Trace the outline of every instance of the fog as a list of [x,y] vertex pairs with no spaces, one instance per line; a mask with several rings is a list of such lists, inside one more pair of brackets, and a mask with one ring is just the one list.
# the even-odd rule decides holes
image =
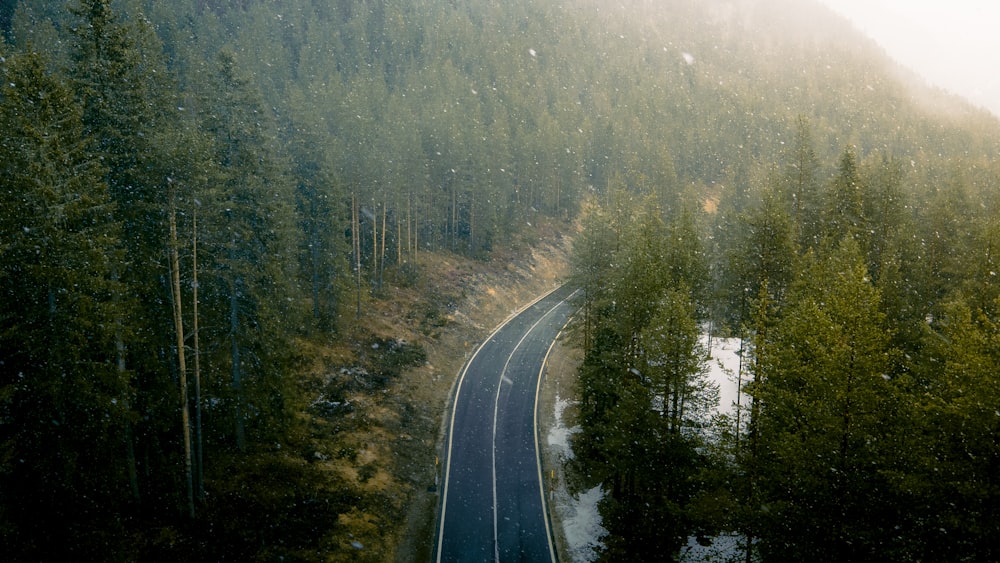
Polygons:
[[820,0],[825,4],[848,18],[861,30],[879,43],[890,56],[927,79],[931,84],[959,95],[1000,115],[1000,79],[993,70],[1000,67],[1000,36],[994,31],[1000,20],[1000,3],[983,0],[955,0],[946,2],[938,0],[905,1],[901,0]]

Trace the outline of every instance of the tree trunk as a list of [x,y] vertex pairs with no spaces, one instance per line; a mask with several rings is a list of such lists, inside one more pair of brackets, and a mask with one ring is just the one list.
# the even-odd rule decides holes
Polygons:
[[677,372],[676,366],[672,377],[673,381],[672,400],[670,418],[670,430],[671,434],[679,434],[680,430],[681,402],[681,395],[680,382],[681,374]]
[[[760,401],[756,392],[751,399],[751,408],[749,426],[750,467],[748,473],[748,494],[747,503],[751,508],[751,516],[746,529],[747,543],[745,557],[747,563],[753,562],[754,522],[757,514],[760,509],[756,503],[758,468],[760,410]],[[759,294],[760,305],[756,314],[756,329],[754,351],[754,383],[758,390],[767,381],[763,371],[766,365],[765,356],[766,348],[768,295],[767,290],[769,280],[765,277],[762,282]]]
[[361,269],[360,246],[360,221],[357,196],[352,194],[352,239],[356,276],[356,318],[360,319],[361,315]]
[[197,234],[197,207],[193,212],[192,260],[193,270],[192,287],[193,301],[192,305],[193,323],[194,382],[196,461],[197,470],[196,479],[197,498],[203,501],[205,497],[204,484],[204,465],[202,431],[201,384],[200,361],[198,295]]
[[406,218],[407,226],[407,235],[406,242],[408,258],[412,258],[414,254],[412,243],[413,238],[412,235],[412,193],[407,193],[407,214]]
[[457,249],[457,243],[458,241],[457,236],[458,232],[457,223],[458,216],[457,207],[457,188],[453,185],[452,189],[451,216],[451,250],[454,251]]
[[318,221],[317,217],[318,213],[316,202],[316,188],[311,186],[310,199],[310,218],[311,222],[310,237],[310,253],[313,306],[313,314],[314,320],[318,321],[321,315],[320,310],[320,270],[319,266],[320,256],[319,246],[320,248]]
[[193,484],[190,425],[190,420],[187,393],[187,381],[180,281],[178,247],[176,219],[176,190],[172,182],[168,181],[170,186],[169,203],[171,286],[173,301],[173,315],[176,338],[178,369],[180,384],[180,400],[187,498],[189,517],[194,518],[195,514]]
[[241,352],[239,344],[239,303],[238,299],[239,285],[239,278],[235,278],[232,283],[230,299],[230,320],[232,376],[232,386],[235,397],[235,433],[237,448],[241,451],[245,450],[246,444],[245,431],[243,417],[243,403],[241,361]]
[[[131,421],[126,417],[125,424],[126,460],[130,491],[134,500],[139,501],[141,497],[139,489],[133,429]],[[120,314],[119,293],[115,292],[113,298],[115,309],[115,332],[116,366],[119,377],[126,378],[126,365],[123,321]],[[119,275],[116,267],[112,270],[111,277],[114,282],[119,282]],[[131,402],[127,397],[124,407],[127,413],[131,410]]]
[[387,203],[383,202],[382,219],[382,229],[380,245],[379,260],[381,266],[378,275],[378,289],[381,290],[383,285],[385,262],[386,241]]
[[475,201],[475,193],[471,191],[470,195],[469,214],[468,212],[469,220],[469,245],[468,245],[470,256],[475,254],[475,209],[474,205]]

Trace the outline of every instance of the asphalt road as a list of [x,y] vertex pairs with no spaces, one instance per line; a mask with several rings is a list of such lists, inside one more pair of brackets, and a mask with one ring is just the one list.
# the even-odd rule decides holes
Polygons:
[[551,345],[573,311],[566,300],[573,291],[564,285],[544,296],[501,325],[477,350],[463,369],[456,388],[445,454],[445,466],[435,560],[441,562],[529,561],[534,562],[556,561],[548,522],[538,454],[538,438],[536,428],[536,400],[540,374]]

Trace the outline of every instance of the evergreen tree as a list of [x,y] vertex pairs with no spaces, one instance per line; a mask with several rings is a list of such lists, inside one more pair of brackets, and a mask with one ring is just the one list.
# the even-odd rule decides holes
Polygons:
[[[580,371],[582,431],[575,440],[575,449],[585,474],[604,485],[609,494],[601,508],[605,526],[612,533],[603,556],[608,559],[670,557],[685,543],[693,525],[690,505],[700,486],[696,478],[702,458],[698,451],[701,442],[695,429],[706,423],[706,411],[717,402],[717,391],[705,381],[704,357],[689,283],[700,281],[700,246],[690,225],[666,226],[655,208],[643,211],[636,224],[623,228],[619,245],[615,245],[614,224],[594,216],[597,222],[574,252],[575,276],[587,289],[588,318],[593,314],[593,336]],[[622,217],[631,216],[627,206],[617,213]]]
[[761,291],[766,288],[766,299],[770,307],[781,306],[788,287],[792,281],[794,264],[796,257],[793,226],[787,213],[773,191],[767,190],[762,196],[760,202],[738,215],[729,232],[721,234],[728,237],[723,251],[725,260],[724,273],[717,282],[721,284],[728,311],[728,320],[737,328],[751,324],[754,301],[761,298]]
[[643,332],[641,344],[643,355],[643,372],[648,380],[655,403],[661,403],[658,409],[665,422],[666,430],[672,434],[679,434],[684,426],[695,426],[707,422],[707,414],[718,401],[718,387],[707,380],[705,362],[707,351],[699,340],[700,332],[696,321],[694,304],[686,287],[668,289],[655,316]]
[[864,199],[864,190],[858,169],[857,160],[853,150],[847,148],[840,157],[837,174],[828,190],[826,202],[823,238],[838,241],[844,238],[858,238],[865,227],[863,203]]
[[902,191],[903,172],[900,162],[883,157],[865,171],[865,183],[867,187],[863,203],[866,228],[861,239],[871,279],[878,285],[883,273],[896,258],[899,251],[900,238],[904,232],[904,225],[906,201]]
[[639,352],[639,335],[651,320],[671,280],[668,276],[669,269],[666,261],[667,245],[667,228],[656,209],[644,209],[636,223],[627,233],[622,242],[623,246],[612,289],[613,314],[610,320],[615,325],[615,329],[628,344],[629,353],[635,357]]
[[131,498],[134,457],[125,454],[129,446],[131,375],[114,364],[117,323],[126,304],[115,297],[122,288],[111,276],[120,231],[104,179],[105,170],[93,152],[84,128],[82,107],[76,103],[65,78],[47,69],[43,58],[34,52],[10,53],[0,44],[0,128],[5,132],[0,147],[0,288],[0,472],[0,533],[12,559],[101,559],[108,551],[124,551],[127,540],[122,526]]
[[696,212],[692,205],[683,205],[670,219],[666,229],[664,244],[665,259],[664,269],[661,274],[664,283],[673,288],[687,288],[691,293],[692,298],[696,303],[703,304],[707,297],[709,282],[707,259],[699,227],[696,221]]
[[338,309],[346,280],[347,265],[345,258],[347,254],[342,234],[345,229],[339,211],[345,202],[340,182],[331,169],[335,158],[328,150],[316,150],[322,136],[314,128],[303,126],[295,129],[295,136],[289,140],[289,154],[295,166],[294,176],[297,181],[297,188],[295,192],[296,214],[300,230],[298,260],[301,285],[309,288],[313,321],[322,330],[334,330],[337,326]]
[[286,420],[282,387],[284,340],[297,328],[296,317],[294,281],[298,274],[281,275],[283,264],[296,262],[294,223],[291,190],[276,144],[271,120],[239,70],[233,53],[221,53],[215,75],[203,85],[200,113],[205,131],[212,135],[211,160],[217,164],[201,199],[203,213],[198,214],[205,234],[201,239],[206,252],[200,277],[202,307],[208,340],[227,343],[224,348],[217,348],[209,369],[213,393],[223,399],[232,442],[240,450],[247,449],[250,439],[279,435]]
[[599,209],[592,209],[583,219],[583,230],[574,240],[571,269],[571,283],[582,290],[583,312],[583,346],[585,352],[590,350],[594,328],[601,320],[597,313],[609,303],[615,257],[616,237],[612,225],[608,224],[608,216]]
[[789,215],[792,222],[800,249],[813,248],[818,244],[821,227],[817,223],[820,213],[820,196],[817,176],[819,168],[818,158],[813,148],[812,129],[808,119],[800,114],[796,119],[793,145],[786,159],[784,178],[785,182],[785,196],[788,200]]
[[830,256],[810,257],[801,277],[792,287],[785,312],[762,344],[768,351],[759,357],[753,394],[762,406],[753,421],[759,430],[761,505],[767,507],[766,518],[758,533],[766,557],[782,560],[834,557],[845,560],[877,560],[892,547],[883,542],[892,535],[890,520],[893,497],[884,474],[890,463],[883,448],[889,441],[899,390],[893,380],[893,353],[883,314],[879,309],[879,296],[869,280],[857,243],[847,238]]
[[104,163],[104,178],[122,234],[118,241],[120,252],[113,255],[112,277],[121,282],[120,300],[129,305],[114,322],[119,328],[116,361],[120,369],[135,372],[136,398],[129,406],[138,414],[135,437],[139,466],[141,496],[147,511],[169,513],[182,505],[184,485],[174,466],[182,455],[184,442],[178,398],[180,392],[173,378],[177,373],[177,356],[169,283],[167,210],[167,183],[173,168],[161,149],[179,121],[170,118],[176,114],[175,87],[166,70],[159,42],[149,21],[117,12],[108,0],[83,0],[70,10],[76,22],[71,26],[71,78],[76,98],[83,109],[84,134],[95,140],[90,151]]
[[909,509],[900,526],[907,540],[910,559],[989,560],[996,558],[998,550],[995,538],[1000,528],[1000,515],[996,507],[1000,486],[1000,425],[997,414],[998,394],[997,367],[1000,362],[1000,326],[997,322],[1000,302],[995,301],[985,309],[973,309],[959,296],[943,304],[941,316],[925,326],[924,347],[914,377],[911,405],[909,436],[900,449],[901,462],[893,484]]
[[975,204],[970,197],[968,186],[958,178],[949,178],[936,187],[926,206],[922,208],[917,216],[916,242],[916,257],[921,266],[912,272],[911,278],[917,303],[926,304],[928,314],[935,314],[937,306],[944,302],[953,288],[960,288],[965,282],[966,276],[975,270],[972,259],[976,255],[973,249],[977,248],[975,238],[976,224],[974,210]]

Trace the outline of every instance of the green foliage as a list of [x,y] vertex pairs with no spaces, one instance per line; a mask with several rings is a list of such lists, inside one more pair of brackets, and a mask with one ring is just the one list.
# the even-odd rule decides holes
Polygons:
[[286,264],[295,264],[296,256],[292,190],[278,155],[272,124],[246,79],[240,76],[231,53],[220,53],[217,69],[203,85],[199,119],[212,142],[204,158],[213,164],[202,190],[193,194],[198,201],[200,237],[204,252],[199,279],[207,339],[228,344],[207,355],[209,389],[226,398],[236,446],[244,449],[248,422],[264,439],[281,426],[284,415],[281,372],[268,366],[284,365],[285,343],[295,327],[284,325],[293,309],[289,307],[294,279],[281,273]]
[[797,560],[834,555],[845,560],[869,560],[879,558],[881,538],[892,536],[880,512],[894,501],[882,474],[892,460],[883,449],[887,442],[886,429],[893,425],[895,398],[899,393],[892,376],[893,354],[883,314],[879,310],[879,297],[869,281],[857,244],[848,239],[829,255],[810,257],[801,280],[791,289],[786,310],[767,338],[757,345],[754,396],[762,405],[755,422],[758,431],[762,505],[767,507],[766,523],[759,532],[765,555]]
[[[746,520],[731,525],[757,533],[769,558],[994,559],[996,476],[997,248],[997,119],[950,100],[938,114],[911,100],[938,95],[889,79],[888,65],[863,39],[843,47],[847,24],[791,0],[748,3],[731,12],[697,2],[634,2],[613,11],[601,2],[401,2],[78,0],[41,0],[0,7],[0,105],[0,531],[14,559],[309,558],[337,542],[309,520],[331,521],[356,508],[338,481],[310,470],[299,416],[310,409],[295,386],[295,336],[337,331],[350,279],[377,298],[384,283],[416,285],[422,252],[441,249],[488,260],[539,219],[587,214],[575,245],[572,281],[584,290],[580,464],[590,477],[607,485],[608,558],[669,557],[693,530],[711,532],[734,496],[750,499]],[[698,413],[713,397],[702,378],[697,321],[705,316],[754,342],[754,435],[735,452],[700,441]],[[184,520],[179,376],[167,258],[169,204],[177,205],[185,349],[193,360],[194,278],[198,275],[200,395],[208,492],[194,522]],[[375,390],[424,357],[422,350],[391,340],[360,354]],[[417,314],[430,335],[447,322],[438,307]],[[731,470],[748,478],[725,491]],[[359,224],[351,225],[352,201],[358,201]]]
[[897,488],[911,506],[918,506],[923,519],[907,518],[907,529],[922,556],[952,558],[959,560],[990,559],[998,554],[993,539],[1000,525],[994,506],[1000,493],[996,469],[1000,459],[1000,427],[997,414],[997,366],[1000,359],[1000,333],[997,322],[998,301],[983,309],[973,310],[960,296],[944,304],[940,318],[925,326],[924,358],[915,374],[913,400],[908,406],[914,432],[920,439],[907,441],[906,464],[895,476]]
[[111,276],[119,232],[100,161],[89,151],[80,108],[65,80],[51,74],[39,53],[4,53],[1,64],[0,128],[5,132],[0,147],[0,324],[0,461],[0,531],[12,558],[93,558],[120,545],[121,522],[105,507],[128,504],[128,461],[124,458],[131,374],[116,369],[113,359],[119,301],[114,297],[122,288]]
[[786,157],[783,192],[787,204],[792,225],[798,228],[797,238],[800,248],[814,247],[818,242],[821,228],[817,220],[820,216],[821,196],[818,177],[820,166],[814,147],[812,127],[809,121],[804,115],[799,115],[795,121],[794,141]]
[[682,288],[668,290],[651,322],[643,331],[640,339],[644,365],[642,370],[654,397],[663,404],[658,408],[671,434],[679,434],[684,426],[698,425],[718,402],[718,387],[707,380],[705,362],[708,353],[699,340],[700,334],[695,318],[694,304],[686,290]]
[[750,206],[726,227],[724,248],[720,249],[723,274],[716,280],[725,313],[723,321],[737,329],[752,322],[751,315],[755,302],[760,298],[762,289],[766,288],[766,297],[772,306],[780,305],[792,280],[795,256],[794,225],[785,208],[772,191],[767,191],[761,196],[761,201]]
[[[717,390],[705,382],[704,351],[701,347],[691,286],[701,280],[700,257],[697,235],[683,216],[668,227],[655,209],[645,209],[634,224],[607,223],[599,213],[586,221],[594,230],[583,234],[574,252],[574,277],[584,288],[588,320],[586,356],[580,370],[580,433],[573,439],[578,469],[589,481],[600,482],[609,493],[601,507],[604,525],[612,533],[602,557],[609,559],[662,557],[676,552],[696,526],[695,499],[704,492],[699,468],[704,457],[699,451],[702,441],[693,429],[706,424],[706,412],[717,400]],[[635,209],[626,207],[615,210],[620,217],[632,217]],[[620,226],[621,237],[615,242],[614,230]]]
[[855,238],[860,236],[861,232],[864,228],[863,199],[864,191],[858,171],[856,157],[852,151],[848,149],[842,154],[839,164],[837,173],[828,192],[824,236],[837,241],[845,237]]

